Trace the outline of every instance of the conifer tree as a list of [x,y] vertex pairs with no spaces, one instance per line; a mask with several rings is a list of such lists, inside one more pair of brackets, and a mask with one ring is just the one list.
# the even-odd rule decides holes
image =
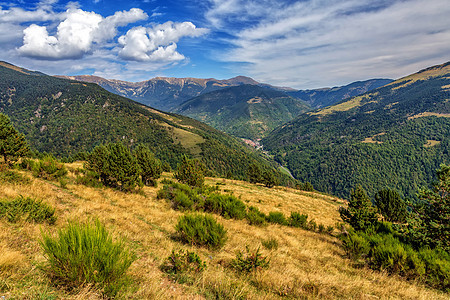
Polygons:
[[351,198],[348,205],[348,208],[340,207],[339,210],[340,215],[344,222],[348,223],[356,230],[365,230],[369,228],[376,223],[377,219],[376,208],[372,204],[370,199],[360,184],[356,188],[351,191]]
[[260,168],[256,163],[253,163],[248,166],[247,175],[248,179],[250,183],[257,183],[261,182],[262,178],[262,172]]
[[106,146],[96,146],[89,157],[86,167],[89,170],[96,172],[104,185],[119,189],[119,190],[130,191],[136,187],[136,186],[142,184],[139,178],[140,174],[140,168],[136,158],[127,147],[120,143],[111,143]]
[[142,182],[146,185],[156,186],[156,179],[160,178],[162,171],[162,166],[160,160],[157,159],[152,152],[150,152],[149,148],[143,145],[139,145],[134,152],[134,154],[140,167],[141,171]]
[[0,114],[0,156],[2,156],[6,164],[10,164],[15,161],[19,158],[25,155],[29,152],[29,147],[27,143],[23,134],[18,132],[12,125],[9,117],[1,113]]
[[379,213],[388,221],[393,222],[404,222],[406,218],[407,214],[407,210],[405,200],[401,198],[400,194],[395,190],[388,189],[384,189],[379,191],[375,194],[375,204],[378,209]]
[[277,184],[277,180],[274,174],[271,170],[265,170],[262,175],[262,182],[266,187],[271,188]]
[[441,167],[437,172],[438,183],[434,185],[432,190],[425,189],[419,192],[419,197],[421,202],[412,206],[413,213],[408,221],[410,236],[411,240],[420,246],[426,245],[440,248],[446,251],[450,251],[450,166],[445,165],[441,165]]
[[179,181],[188,185],[193,186],[199,187],[203,186],[204,180],[204,171],[205,167],[199,160],[195,159],[188,159],[186,155],[183,155],[181,161],[178,165],[177,170],[175,174],[175,178]]

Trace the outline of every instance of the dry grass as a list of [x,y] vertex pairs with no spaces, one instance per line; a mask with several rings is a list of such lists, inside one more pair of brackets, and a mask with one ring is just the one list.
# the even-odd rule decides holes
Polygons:
[[428,148],[431,147],[439,145],[442,142],[435,140],[427,140],[427,141],[424,145],[424,147]]
[[424,112],[422,113],[421,113],[408,117],[408,120],[424,117],[428,117],[432,116],[439,117],[450,118],[450,114],[446,113],[440,113],[428,112]]
[[370,93],[350,98],[349,100],[326,108],[314,113],[309,113],[312,115],[317,115],[321,116],[330,114],[339,111],[347,111],[351,109],[356,107],[361,106],[362,103],[366,104],[371,103],[376,103],[376,101],[366,101],[378,95],[378,92],[373,92],[375,93]]
[[[129,299],[277,299],[285,297],[292,299],[304,298],[347,299],[448,299],[449,296],[397,277],[355,266],[345,257],[337,239],[331,236],[278,225],[269,225],[262,228],[248,225],[246,221],[227,220],[216,216],[228,231],[228,241],[220,251],[210,251],[204,248],[197,249],[180,244],[172,238],[176,222],[181,213],[171,209],[164,200],[156,200],[157,188],[145,187],[142,194],[127,194],[105,188],[97,189],[69,183],[66,189],[62,189],[59,184],[32,178],[31,183],[26,185],[1,185],[0,198],[12,198],[20,195],[36,197],[44,200],[56,208],[58,219],[55,226],[39,225],[26,223],[12,224],[0,219],[0,250],[3,256],[0,260],[0,296],[17,299],[101,299],[98,291],[85,287],[71,294],[53,285],[35,266],[44,260],[39,247],[40,230],[54,233],[72,219],[84,221],[97,217],[118,236],[125,238],[138,257],[129,270],[135,284],[121,297]],[[320,224],[333,225],[339,221],[337,208],[343,201],[329,196],[279,187],[271,189],[239,181],[211,178],[207,178],[207,184],[220,183],[221,190],[231,192],[249,205],[254,205],[264,212],[280,211],[288,216],[291,211],[306,213]],[[190,284],[180,284],[172,281],[158,268],[174,247],[196,250],[208,266],[204,273],[196,276]],[[270,238],[277,239],[278,250],[268,250],[261,248],[264,255],[271,256],[270,268],[256,274],[240,275],[228,266],[238,250],[244,251],[246,245],[253,249],[260,246],[262,241]],[[67,165],[72,171],[82,165],[78,163]]]

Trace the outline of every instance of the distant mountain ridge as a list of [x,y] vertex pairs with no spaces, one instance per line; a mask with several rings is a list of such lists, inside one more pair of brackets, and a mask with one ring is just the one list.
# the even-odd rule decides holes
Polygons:
[[259,83],[251,78],[243,76],[238,76],[230,79],[222,80],[211,78],[206,79],[190,78],[156,77],[149,80],[138,82],[130,82],[105,78],[89,75],[80,75],[78,76],[57,76],[57,77],[80,81],[95,83],[101,86],[111,92],[134,100],[149,106],[165,111],[171,111],[187,100],[205,93],[228,87],[249,84],[268,87],[279,90],[291,90],[288,88],[276,87],[266,84]]
[[186,101],[178,107],[173,110],[174,112],[191,117],[206,123],[213,127],[235,136],[248,139],[256,140],[261,138],[276,127],[291,120],[303,112],[310,110],[310,106],[305,102],[292,97],[283,92],[255,85],[245,84],[226,88],[203,94]]
[[112,79],[106,79],[101,77],[90,75],[79,75],[77,76],[57,76],[57,77],[80,81],[95,83],[101,86],[111,92],[123,96],[152,107],[165,111],[170,111],[177,110],[182,103],[192,98],[211,92],[225,88],[242,85],[254,85],[288,93],[292,97],[297,98],[308,103],[315,108],[325,107],[350,97],[358,95],[392,82],[392,79],[375,79],[355,82],[345,86],[339,87],[308,90],[298,90],[288,87],[281,87],[259,82],[249,77],[243,76],[238,76],[230,79],[220,80],[212,78],[205,79],[193,78],[156,77],[149,80],[138,82],[130,82]]
[[413,198],[417,190],[433,181],[435,173],[441,163],[450,164],[450,62],[428,68],[397,80],[382,87],[322,109],[302,114],[294,120],[277,128],[262,141],[265,148],[275,155],[278,161],[288,167],[296,178],[303,181],[310,181],[317,189],[347,198],[351,189],[360,184],[371,194],[382,188],[388,187],[400,190],[404,195]]

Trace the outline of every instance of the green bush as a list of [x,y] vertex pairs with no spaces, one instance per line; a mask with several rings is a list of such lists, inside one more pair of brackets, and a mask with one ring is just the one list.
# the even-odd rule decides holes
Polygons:
[[267,217],[267,221],[270,223],[283,225],[287,225],[288,223],[283,213],[281,212],[269,212],[269,214]]
[[59,230],[56,238],[42,232],[42,239],[40,243],[46,259],[46,263],[41,268],[55,283],[63,286],[70,290],[81,287],[85,285],[90,285],[102,291],[107,297],[115,297],[119,291],[126,286],[128,279],[126,275],[126,271],[134,260],[133,256],[126,247],[122,240],[114,240],[111,235],[104,226],[97,220],[92,224],[89,223],[83,224],[72,222],[64,229]]
[[237,251],[236,258],[231,262],[231,266],[239,272],[243,273],[247,273],[254,272],[259,270],[264,269],[269,267],[270,260],[267,256],[263,256],[260,252],[259,246],[255,251],[251,251],[247,245],[246,247],[246,252],[245,256],[241,251]]
[[288,219],[289,226],[296,227],[300,228],[307,229],[307,223],[308,215],[304,214],[301,214],[297,212],[291,212],[291,214],[289,220]]
[[194,205],[194,201],[187,195],[183,191],[177,190],[176,189],[174,196],[172,200],[172,207],[177,210],[192,210],[192,209]]
[[6,170],[4,171],[0,171],[0,180],[1,182],[16,183],[28,183],[30,182],[29,178],[26,177],[16,171],[12,170]]
[[364,256],[368,255],[368,254],[370,250],[370,245],[368,241],[362,236],[361,236],[356,233],[350,233],[345,237],[344,237],[342,241],[342,245],[348,257],[352,258],[353,259],[358,259]]
[[218,214],[226,218],[241,219],[245,218],[246,214],[246,205],[239,199],[232,195],[225,195],[214,193],[212,193],[205,199],[204,208],[205,211]]
[[199,160],[193,159],[188,159],[184,154],[181,161],[178,165],[176,173],[174,174],[176,179],[181,182],[189,185],[190,186],[199,187],[203,186],[204,182],[204,174],[205,168],[203,164]]
[[419,258],[425,262],[425,275],[426,273],[425,282],[435,288],[443,289],[442,290],[450,293],[450,254],[445,251],[437,249],[432,249],[428,248],[421,249],[418,254]]
[[262,226],[266,225],[266,221],[267,217],[264,213],[260,212],[258,208],[251,206],[247,208],[247,211],[246,218],[250,225]]
[[182,216],[178,220],[178,222],[175,228],[181,241],[192,245],[203,246],[213,249],[217,249],[223,246],[226,240],[226,231],[222,225],[218,223],[211,215],[191,214]]
[[47,180],[55,180],[65,176],[68,172],[64,164],[60,162],[51,155],[48,155],[36,162],[32,165],[33,171],[34,176],[43,178]]
[[190,275],[197,275],[205,269],[206,269],[206,262],[202,261],[198,254],[194,252],[181,250],[176,251],[172,250],[171,254],[167,257],[165,261],[161,266],[161,270],[169,275],[175,281],[182,283],[186,282],[190,280]]
[[54,224],[56,220],[55,209],[50,206],[42,201],[27,197],[20,196],[15,199],[10,201],[4,200],[0,200],[0,217],[6,217],[9,222],[16,222],[22,219],[29,222],[41,223],[46,222],[49,224]]
[[278,241],[274,238],[269,238],[271,239],[263,240],[262,243],[263,247],[269,250],[274,250],[278,249]]
[[266,187],[271,188],[278,184],[278,181],[273,171],[269,170],[265,170],[262,174],[262,182]]
[[84,169],[79,171],[81,173],[76,175],[76,183],[79,184],[96,188],[99,188],[103,186],[102,182],[99,179],[99,178],[98,174],[93,171]]

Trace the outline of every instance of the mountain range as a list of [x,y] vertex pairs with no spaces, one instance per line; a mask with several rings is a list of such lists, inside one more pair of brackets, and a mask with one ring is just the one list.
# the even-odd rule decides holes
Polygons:
[[25,134],[33,149],[43,152],[49,152],[59,156],[68,156],[81,152],[89,151],[98,144],[112,142],[121,142],[131,147],[143,142],[154,152],[157,157],[175,167],[182,154],[199,158],[217,175],[228,175],[237,178],[245,178],[248,166],[253,163],[269,167],[269,161],[240,141],[202,123],[184,116],[163,112],[106,91],[97,84],[81,82],[53,77],[38,72],[34,72],[0,61],[0,112],[7,114],[16,128]]
[[413,198],[418,189],[433,181],[434,175],[440,164],[450,162],[450,62],[444,64],[428,68],[356,97],[351,98],[325,108],[302,114],[292,121],[279,127],[262,140],[265,149],[274,154],[277,160],[288,168],[297,179],[311,182],[317,189],[347,198],[351,189],[360,184],[371,194],[382,188],[388,187],[400,190],[404,195]]

